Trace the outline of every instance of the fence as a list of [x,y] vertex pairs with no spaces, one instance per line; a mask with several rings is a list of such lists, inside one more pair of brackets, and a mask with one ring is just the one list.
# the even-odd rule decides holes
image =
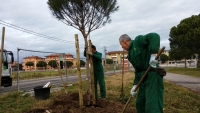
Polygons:
[[[64,82],[68,82],[67,79],[68,78],[67,75],[68,71],[67,70],[67,66],[65,62],[66,60],[66,56],[64,53],[48,52],[38,51],[22,49],[17,48],[17,58],[18,66],[17,71],[13,71],[13,76],[12,74],[13,82],[13,87],[17,87],[17,91],[23,91],[27,90],[32,89],[37,86],[42,86],[46,84],[47,82],[57,81],[61,81],[60,75],[64,75]],[[59,71],[59,70],[61,66],[61,60],[62,62],[64,61],[63,69]],[[53,86],[54,85],[61,85],[61,82],[55,83],[57,82],[54,82]]]
[[[60,80],[63,79],[64,83],[68,84],[72,82],[77,82],[77,79],[75,79],[76,72],[76,68],[68,69],[66,64],[63,65],[64,69],[60,69],[60,56],[64,56],[66,55],[62,53],[50,52],[36,51],[32,50],[20,49],[18,47],[17,52],[17,68],[14,68],[12,76],[13,82],[13,86],[11,87],[2,88],[0,92],[20,91],[26,91],[33,90],[34,87],[38,86],[42,86],[46,84],[47,82],[51,82],[52,83],[52,87],[57,86],[62,86],[62,81]],[[124,67],[120,64],[107,64],[104,68],[105,73],[107,74],[111,74],[122,73],[122,67]],[[43,61],[47,63],[48,64],[51,60],[55,60],[59,65],[58,67],[53,67],[52,63],[52,67],[48,65],[46,66],[37,66],[38,61]],[[125,72],[130,70],[133,69],[132,66],[125,65],[127,66],[123,66],[126,68]],[[85,68],[81,68],[81,74],[84,75],[86,74],[86,70]],[[26,65],[27,62],[33,62],[33,65],[31,66]],[[68,60],[70,60],[64,57],[63,58],[63,59]],[[62,78],[61,77],[61,76],[58,75],[62,75]],[[70,79],[70,80],[67,79],[71,78]],[[85,79],[84,77],[83,80]]]

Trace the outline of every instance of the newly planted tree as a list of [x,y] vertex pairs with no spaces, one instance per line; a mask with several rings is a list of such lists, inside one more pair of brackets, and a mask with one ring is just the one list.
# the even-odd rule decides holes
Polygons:
[[[69,26],[71,26],[79,30],[82,34],[83,35],[86,47],[86,51],[88,47],[87,38],[90,33],[91,32],[103,26],[107,23],[111,22],[110,14],[113,13],[118,10],[119,7],[117,5],[117,0],[48,0],[47,4],[52,12],[53,16],[57,18],[57,19],[61,21],[65,24]],[[88,65],[88,54],[86,60],[86,65]]]
[[[117,0],[48,0],[47,4],[52,12],[53,16],[57,18],[57,19],[61,21],[65,24],[69,26],[71,26],[79,30],[82,34],[84,38],[86,49],[87,52],[88,48],[87,38],[90,33],[91,32],[103,26],[107,23],[111,22],[110,15],[110,14],[115,12],[117,11],[119,7],[117,5]],[[89,57],[86,53],[86,68],[89,69]],[[89,76],[89,72],[87,69],[87,79]],[[88,81],[89,83],[89,78]]]

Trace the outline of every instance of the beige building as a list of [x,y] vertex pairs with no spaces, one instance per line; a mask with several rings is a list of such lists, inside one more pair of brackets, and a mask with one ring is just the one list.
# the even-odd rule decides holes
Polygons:
[[[61,59],[64,63],[64,61],[69,61],[73,62],[73,66],[72,66],[73,68],[75,64],[74,63],[74,58],[72,54],[67,54],[63,55],[57,54],[52,54],[44,57],[46,57],[46,61],[48,65],[48,62],[52,60],[56,60],[60,66],[60,61]],[[53,69],[51,66],[47,65],[47,69]]]
[[[44,58],[37,56],[31,56],[25,57],[22,61],[22,66],[23,70],[28,71],[32,70],[36,70],[40,69],[36,67],[38,66],[36,66],[39,61],[43,61],[47,63],[48,65],[48,62],[52,60],[56,60],[58,63],[59,66],[60,64],[60,60],[65,61],[69,61],[73,62],[73,66],[72,66],[73,68],[76,64],[72,54],[67,54],[63,55],[57,54],[51,54],[46,56],[44,57],[46,58]],[[24,65],[28,62],[33,62],[34,64],[34,66],[28,66]],[[46,69],[48,70],[53,69],[51,66],[47,65]]]
[[128,54],[128,52],[126,51],[112,51],[107,53],[106,52],[106,57],[107,59],[111,59],[115,62],[114,63],[118,64],[122,64],[123,54],[124,52],[124,61],[125,61],[129,60],[127,59],[126,58]]
[[[107,60],[108,59],[112,59],[113,60],[115,64],[123,66],[124,68],[124,71],[128,71],[129,69],[130,64],[127,58],[128,52],[126,51],[110,51],[112,52],[108,52],[106,55]],[[123,62],[124,59],[124,63]],[[122,65],[124,64],[124,66]]]
[[[27,56],[29,57],[25,57],[22,61],[22,69],[26,71],[35,70],[37,70],[36,64],[40,61],[45,61],[45,58],[44,58],[37,56]],[[34,66],[28,66],[24,65],[28,62],[33,62],[34,64]]]

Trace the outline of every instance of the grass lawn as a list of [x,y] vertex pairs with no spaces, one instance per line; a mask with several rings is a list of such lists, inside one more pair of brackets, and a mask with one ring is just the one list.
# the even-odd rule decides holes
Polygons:
[[[55,76],[59,76],[58,74],[58,70],[40,70],[38,71],[21,71],[20,74],[20,80],[24,80],[38,78],[42,78]],[[75,69],[71,69],[63,70],[64,69],[60,70],[60,74],[63,75],[67,74],[67,75],[71,76],[69,75],[75,75],[77,74],[77,70]],[[106,73],[108,71],[114,71],[114,65],[110,64],[112,65],[107,65],[106,70],[105,68]],[[12,76],[12,78],[14,81],[17,80],[18,76],[17,77],[17,72],[13,72],[11,78]],[[86,74],[86,69],[81,69],[81,74]],[[121,70],[121,66],[116,66],[115,70]]]
[[167,72],[179,74],[187,75],[196,77],[200,77],[200,68],[165,68]]
[[[165,88],[164,97],[164,103],[165,113],[200,113],[200,95],[199,95],[188,90],[182,87],[176,85],[172,83],[166,81],[164,84]],[[2,95],[0,95],[0,113],[21,113],[26,110],[34,109],[47,108],[51,105],[55,98],[59,98],[60,95],[65,95],[64,89],[61,90],[57,92],[51,93],[50,98],[46,100],[36,100],[28,94],[24,95],[22,94],[24,93],[10,93]],[[129,93],[132,86],[132,83],[134,78],[134,74],[132,73],[127,72],[124,76],[124,93],[123,91],[124,97],[120,99],[121,89],[121,74],[117,74],[112,76],[106,76],[105,82],[106,80],[107,94],[107,99],[110,100],[119,101],[125,104],[129,97]],[[68,87],[67,90],[68,93],[78,92],[78,84],[74,84],[72,87]],[[131,106],[135,107],[135,103],[136,99],[134,98],[133,98],[130,103]],[[86,82],[84,82],[83,85],[83,90],[85,93],[86,89]]]

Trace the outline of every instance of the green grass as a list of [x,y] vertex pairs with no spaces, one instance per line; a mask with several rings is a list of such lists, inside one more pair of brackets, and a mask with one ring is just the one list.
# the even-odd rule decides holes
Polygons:
[[[200,113],[200,95],[190,91],[185,88],[176,85],[167,81],[164,84],[165,88],[164,93],[164,104],[165,112],[163,113]],[[31,96],[27,94],[24,96],[22,96],[22,93],[10,93],[5,95],[1,95],[0,98],[0,113],[21,113],[28,110],[33,109],[41,109],[48,108],[54,100],[54,98],[59,98],[60,95],[65,95],[64,89],[54,93],[51,93],[50,98],[47,100],[35,100],[34,97],[29,97]],[[107,99],[110,100],[119,101],[125,104],[129,97],[129,93],[132,86],[132,83],[134,78],[134,74],[132,73],[125,73],[124,78],[124,92],[123,92],[125,96],[122,98],[120,98],[121,90],[121,74],[114,75],[112,76],[106,76],[105,80],[106,84],[107,92]],[[67,87],[67,92],[70,93],[77,92],[78,94],[78,84],[74,84],[73,86],[69,87]],[[133,97],[129,105],[135,108],[135,103],[136,99],[137,98]],[[83,82],[82,87],[83,85],[83,93],[85,93],[87,84],[86,82]]]
[[[28,71],[20,72],[20,79],[23,80],[28,79],[41,78],[55,76],[59,76],[58,71],[50,70],[52,71],[46,70],[48,71],[43,70],[45,71]],[[67,75],[73,75],[77,74],[77,71],[75,70],[67,70]],[[12,75],[13,80],[17,80],[17,72],[13,72]],[[81,73],[84,74],[86,73],[86,69],[81,69]],[[65,75],[65,70],[60,70],[60,74]]]
[[187,75],[196,77],[200,77],[200,68],[165,68],[167,72],[179,74]]
[[[24,71],[20,72],[20,79],[23,80],[38,78],[42,78],[55,76],[59,76],[58,73],[58,71],[52,70],[44,70],[40,71]],[[66,75],[64,74],[67,73],[67,75],[75,75],[77,74],[77,70],[76,69],[72,70],[73,69],[68,69],[66,73],[65,70],[60,70],[60,72],[62,75]],[[110,71],[114,70],[114,65],[112,63],[111,65],[107,65],[105,71]],[[17,77],[17,72],[13,72],[12,74],[12,78],[14,81],[17,80],[18,76]],[[85,74],[86,73],[86,69],[81,69],[81,74]],[[121,66],[116,66],[115,70],[116,68],[116,70],[120,70],[121,68]]]
[[10,93],[5,95],[1,97],[0,98],[0,113],[19,113],[27,109],[30,109],[33,103],[37,102],[36,101],[33,97],[31,97],[28,95],[22,96],[22,94],[14,92],[15,93]]

